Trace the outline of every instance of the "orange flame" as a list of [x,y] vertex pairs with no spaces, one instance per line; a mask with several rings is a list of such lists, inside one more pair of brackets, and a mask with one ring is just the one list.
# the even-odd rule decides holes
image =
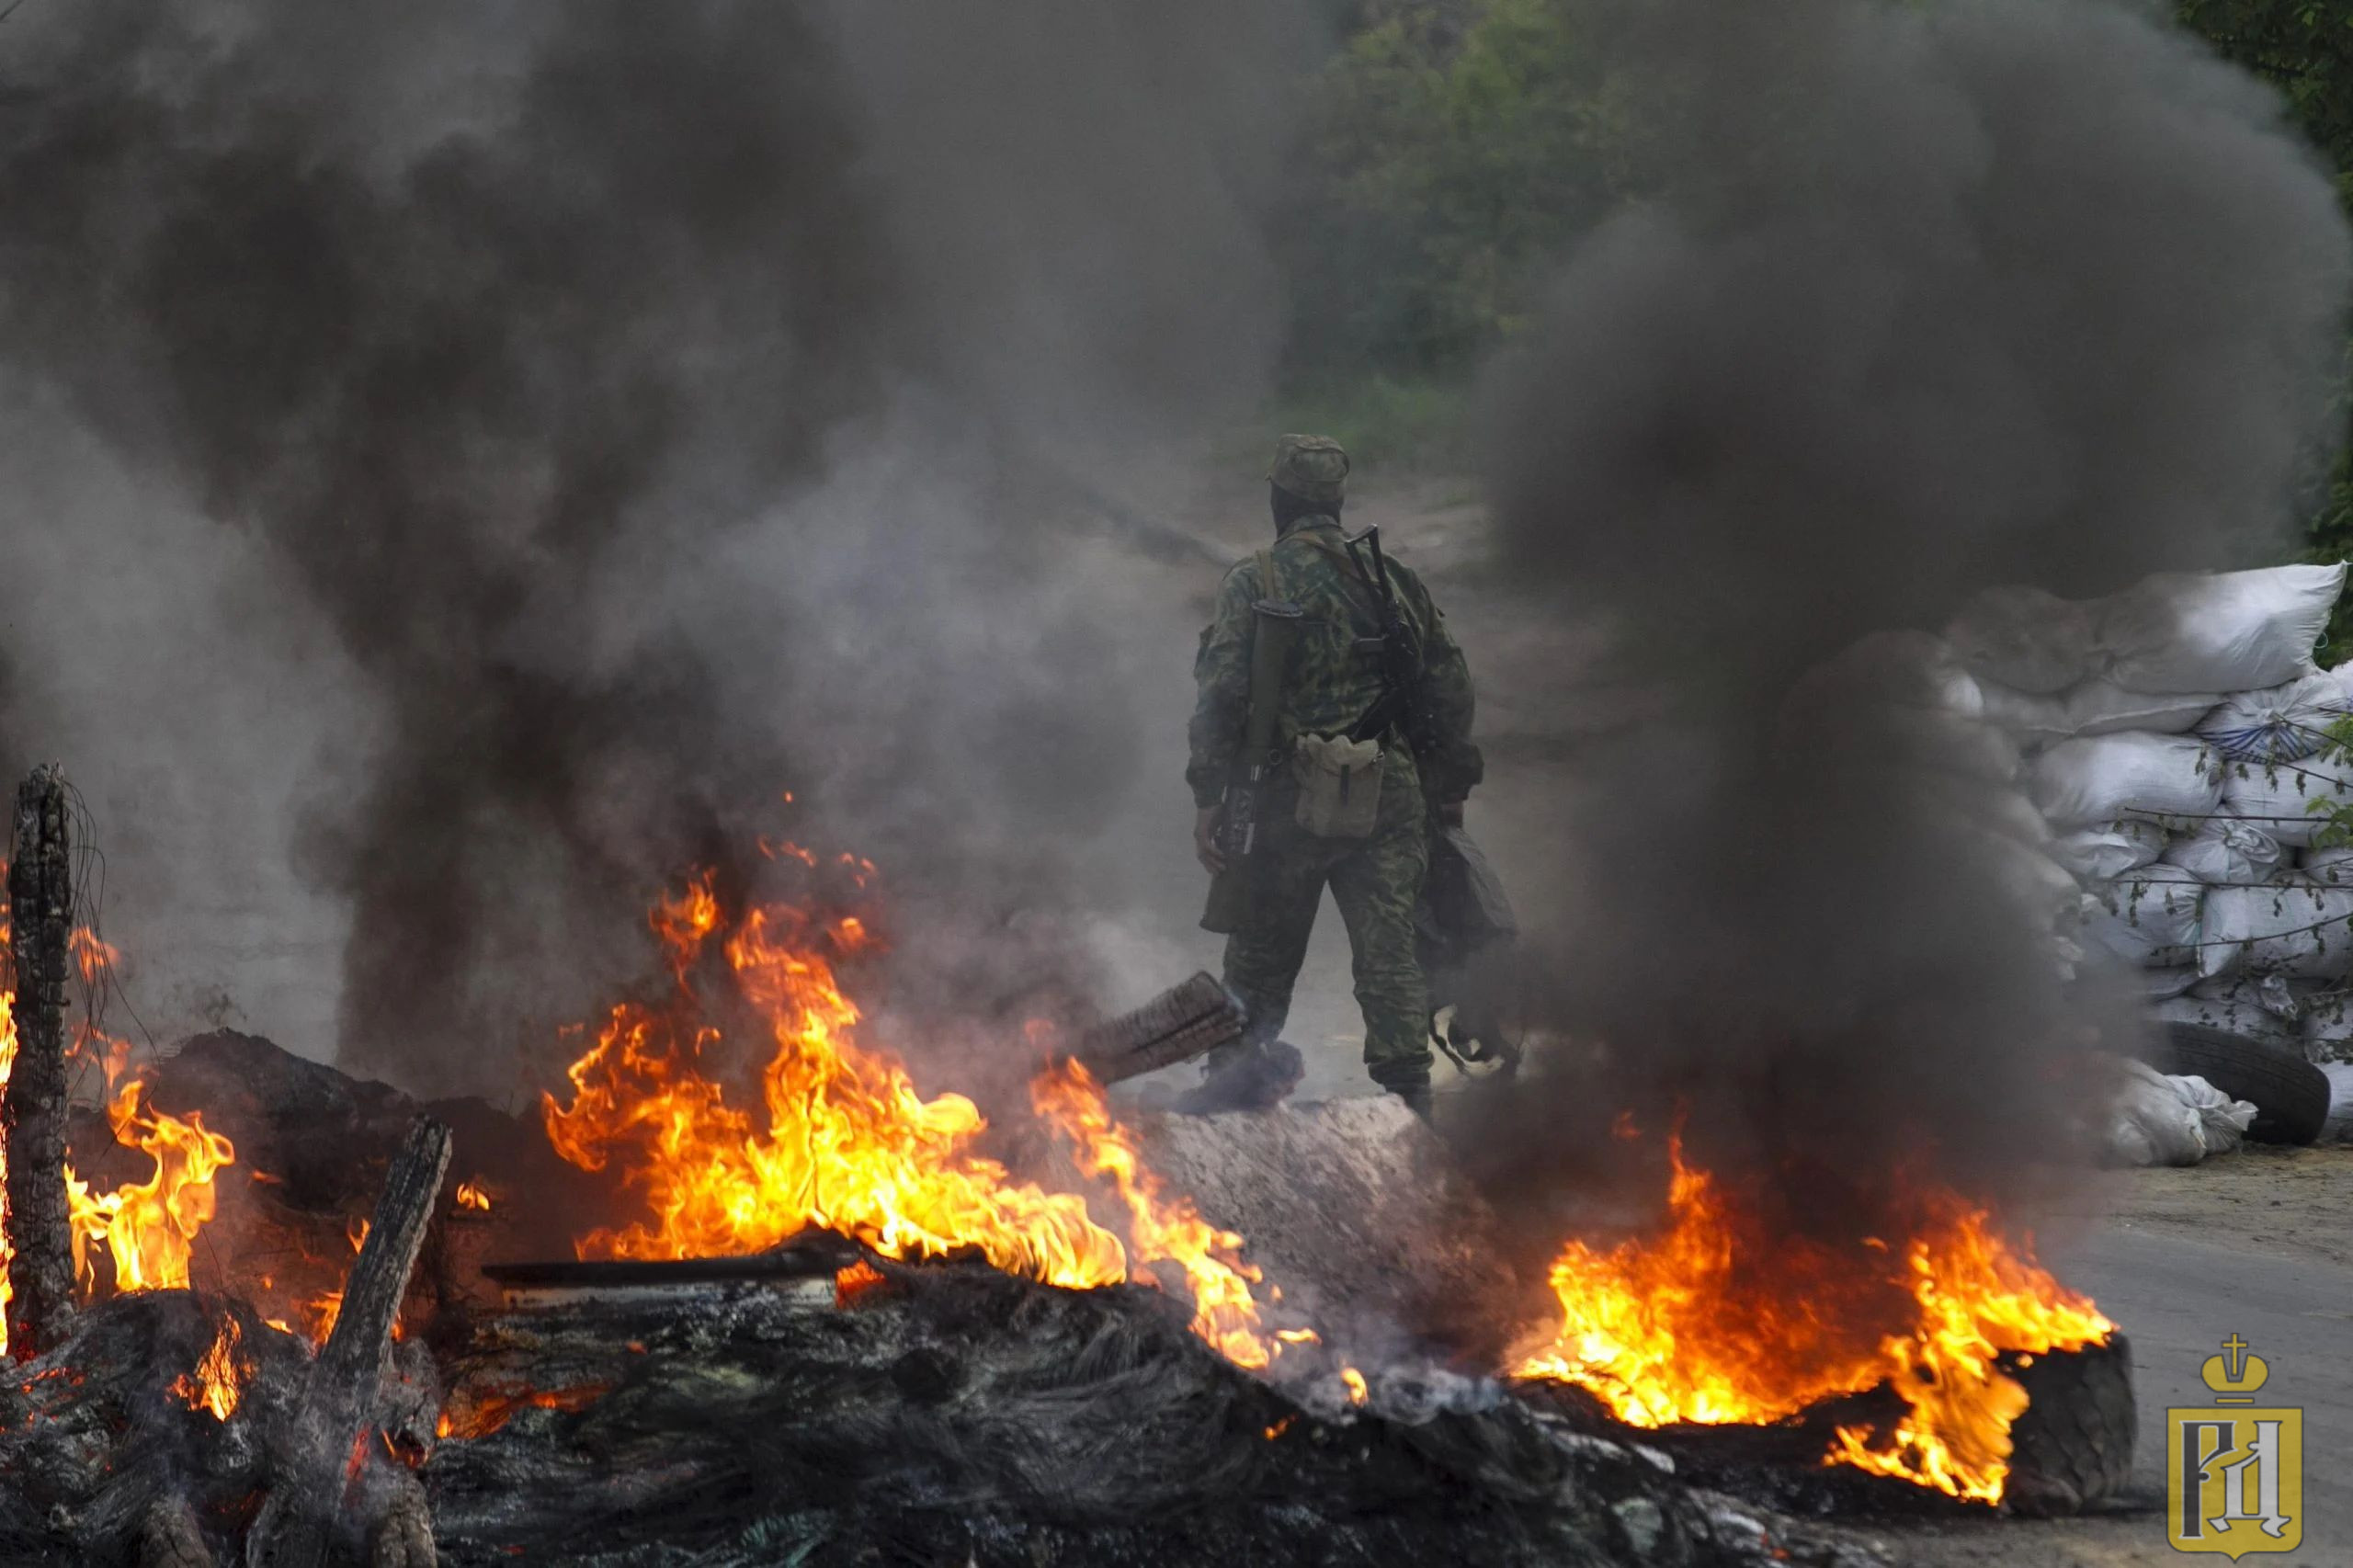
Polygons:
[[[308,1303],[307,1309],[311,1316],[310,1335],[314,1346],[324,1347],[337,1323],[345,1294],[344,1287],[338,1286],[324,1290]],[[353,1253],[357,1255],[363,1247],[370,1228],[370,1221],[363,1217],[351,1221],[347,1227],[347,1238]],[[392,1334],[394,1340],[402,1338],[402,1326],[396,1314]]]
[[[789,906],[748,909],[717,942],[733,994],[756,1014],[772,1053],[758,1074],[757,1106],[737,1104],[723,1078],[726,1038],[699,984],[724,921],[707,872],[651,915],[677,988],[665,1006],[618,1005],[594,1044],[569,1070],[570,1100],[543,1096],[544,1125],[557,1153],[585,1170],[618,1165],[648,1199],[649,1218],[583,1237],[580,1255],[657,1258],[738,1255],[768,1248],[813,1226],[834,1229],[895,1260],[974,1251],[998,1268],[1068,1288],[1105,1287],[1129,1278],[1128,1244],[1091,1216],[1085,1198],[1020,1180],[973,1146],[987,1124],[972,1100],[951,1092],[923,1098],[900,1062],[854,1040],[859,1011],[839,988],[831,959],[868,949],[873,938],[856,917],[824,921]],[[1091,1079],[1063,1069],[1032,1085],[1038,1112],[1077,1142],[1084,1168],[1116,1184],[1139,1260],[1176,1264],[1195,1292],[1197,1331],[1240,1363],[1262,1367],[1273,1352],[1256,1334],[1255,1270],[1239,1261],[1240,1238],[1207,1226],[1187,1203],[1165,1200]]]
[[[231,1142],[203,1129],[195,1112],[186,1120],[140,1107],[142,1085],[135,1079],[115,1088],[131,1050],[127,1042],[103,1036],[85,1023],[75,1032],[73,1055],[98,1047],[110,1094],[109,1120],[118,1143],[147,1152],[157,1166],[150,1180],[96,1198],[68,1163],[64,1169],[77,1281],[86,1293],[97,1283],[87,1244],[104,1242],[115,1263],[113,1288],[118,1292],[187,1287],[191,1239],[214,1212],[213,1176],[234,1160]],[[12,984],[14,959],[8,920],[0,915],[0,1094],[4,1096],[18,1048]],[[6,1308],[13,1296],[5,1199],[7,1151],[5,1131],[0,1131],[0,1356],[7,1352]],[[93,982],[119,960],[119,952],[85,927],[74,930],[68,947],[85,982]]]
[[1067,1061],[1040,1074],[1031,1085],[1032,1103],[1039,1115],[1076,1144],[1080,1169],[1091,1176],[1109,1176],[1129,1211],[1131,1233],[1139,1262],[1171,1261],[1183,1270],[1196,1303],[1193,1331],[1239,1366],[1255,1369],[1266,1367],[1280,1350],[1261,1335],[1258,1308],[1251,1289],[1262,1279],[1261,1271],[1239,1258],[1244,1238],[1207,1224],[1188,1199],[1165,1198],[1158,1178],[1142,1165],[1129,1131],[1112,1117],[1102,1089],[1076,1061]]
[[838,1309],[846,1309],[868,1293],[886,1284],[885,1277],[861,1257],[835,1273],[835,1304]]
[[134,1077],[124,1084],[108,1109],[117,1142],[147,1153],[156,1165],[147,1182],[130,1184],[102,1197],[92,1197],[85,1184],[67,1172],[76,1274],[85,1290],[94,1288],[96,1275],[87,1243],[103,1243],[112,1256],[117,1292],[188,1287],[193,1238],[216,1211],[214,1178],[219,1170],[234,1163],[231,1141],[204,1129],[200,1112],[191,1112],[186,1120],[142,1108],[142,1082]]
[[470,1178],[460,1183],[455,1191],[455,1201],[459,1207],[487,1212],[493,1207],[491,1198],[477,1181]]
[[[8,1235],[6,1198],[7,1141],[6,1126],[0,1124],[0,1356],[6,1356],[8,1346],[8,1308],[13,1297],[10,1270],[14,1252]],[[14,988],[0,984],[0,1099],[4,1099],[17,1049],[17,1030],[13,1016]],[[13,955],[6,937],[7,921],[0,917],[0,966],[13,973]]]
[[184,1374],[173,1384],[171,1392],[192,1409],[208,1410],[218,1421],[226,1422],[238,1406],[251,1370],[239,1352],[243,1332],[234,1317],[224,1314],[214,1342],[199,1363],[193,1375]]
[[609,1384],[593,1383],[544,1391],[523,1389],[460,1390],[451,1396],[450,1405],[437,1418],[437,1437],[472,1440],[487,1437],[503,1427],[513,1415],[523,1409],[537,1408],[569,1412],[585,1408],[608,1392]]
[[1552,1344],[1526,1358],[1517,1376],[1574,1382],[1597,1395],[1620,1419],[1634,1426],[1775,1422],[1824,1400],[1891,1382],[1911,1409],[1892,1433],[1845,1426],[1824,1462],[1850,1464],[1976,1501],[1999,1501],[2008,1470],[2010,1424],[2027,1406],[2025,1391],[1995,1364],[2000,1352],[2080,1348],[2105,1340],[2114,1327],[2086,1298],[2061,1286],[2023,1246],[2014,1252],[1984,1210],[1941,1189],[1907,1198],[1910,1239],[1899,1252],[1869,1236],[1846,1246],[1812,1237],[1775,1234],[1753,1205],[1685,1161],[1679,1137],[1670,1141],[1669,1220],[1661,1233],[1599,1251],[1571,1239],[1550,1271],[1563,1320]]
[[699,1058],[721,1043],[721,1030],[701,1021],[690,974],[699,946],[716,927],[698,912],[713,906],[708,875],[655,911],[654,927],[670,947],[685,1007],[661,1014],[633,1003],[618,1006],[597,1044],[568,1070],[574,1091],[569,1106],[544,1096],[545,1125],[556,1152],[585,1170],[604,1169],[618,1150],[629,1153],[629,1180],[646,1190],[654,1218],[586,1236],[579,1250],[629,1258],[736,1255],[768,1248],[813,1224],[852,1234],[889,1257],[936,1256],[974,1247],[997,1267],[1058,1284],[1089,1288],[1125,1278],[1120,1241],[1088,1218],[1082,1199],[1012,1180],[1003,1166],[969,1148],[985,1123],[969,1098],[949,1093],[924,1100],[897,1062],[858,1046],[847,1033],[860,1015],[838,988],[818,939],[854,949],[858,938],[787,908],[756,908],[745,915],[722,949],[743,995],[766,1018],[776,1050],[761,1078],[764,1121],[728,1102],[725,1086],[699,1072]]
[[120,958],[119,950],[105,942],[87,927],[75,927],[69,937],[69,951],[85,983],[94,983],[105,973],[118,965]]

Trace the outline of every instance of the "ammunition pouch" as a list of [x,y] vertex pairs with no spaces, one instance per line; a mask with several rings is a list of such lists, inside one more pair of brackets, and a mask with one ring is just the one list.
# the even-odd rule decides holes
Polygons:
[[1301,735],[1295,744],[1290,765],[1299,793],[1293,820],[1300,828],[1310,835],[1326,838],[1351,839],[1370,837],[1378,824],[1382,770],[1381,748],[1378,740]]

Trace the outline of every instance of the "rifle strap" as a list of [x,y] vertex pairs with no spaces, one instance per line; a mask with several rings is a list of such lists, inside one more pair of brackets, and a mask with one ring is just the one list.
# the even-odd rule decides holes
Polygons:
[[1395,730],[1403,703],[1399,693],[1385,686],[1371,706],[1346,733],[1349,740],[1358,742],[1381,739]]
[[1375,596],[1376,616],[1382,586],[1372,582],[1370,574],[1342,546],[1314,533],[1303,531],[1299,535],[1307,545],[1330,558],[1342,571],[1344,577],[1352,580]]
[[[1276,572],[1272,547],[1259,549],[1255,558],[1259,578],[1259,597],[1266,599],[1280,599],[1279,580]],[[1256,689],[1255,663],[1261,652],[1258,617],[1253,614],[1251,651],[1253,664],[1251,689],[1255,696]],[[1268,729],[1271,734],[1279,721],[1270,719]],[[1255,713],[1245,713],[1245,733]],[[1279,700],[1277,707],[1279,713]]]

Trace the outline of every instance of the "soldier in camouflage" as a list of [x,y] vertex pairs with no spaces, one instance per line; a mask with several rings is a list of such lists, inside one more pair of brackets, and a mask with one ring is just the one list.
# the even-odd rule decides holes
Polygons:
[[[1426,832],[1429,817],[1460,824],[1464,800],[1482,777],[1482,757],[1470,739],[1474,700],[1466,662],[1417,575],[1392,561],[1387,567],[1400,614],[1413,640],[1441,738],[1433,756],[1416,756],[1394,722],[1381,735],[1377,826],[1364,838],[1324,838],[1295,822],[1298,785],[1280,768],[1259,801],[1260,839],[1249,869],[1250,908],[1224,949],[1224,979],[1248,1006],[1252,1025],[1244,1040],[1211,1058],[1209,1080],[1182,1104],[1205,1110],[1269,1102],[1296,1080],[1296,1053],[1277,1045],[1324,887],[1329,884],[1349,937],[1370,1076],[1427,1114],[1430,1068],[1425,984],[1415,959],[1415,914],[1427,860]],[[1218,811],[1246,727],[1254,603],[1263,597],[1296,604],[1305,614],[1284,680],[1278,734],[1286,751],[1302,735],[1347,735],[1384,699],[1376,590],[1347,551],[1339,518],[1349,460],[1328,437],[1288,435],[1280,438],[1268,476],[1277,538],[1271,548],[1227,573],[1197,657],[1198,704],[1188,730],[1197,854],[1212,874],[1224,866]]]

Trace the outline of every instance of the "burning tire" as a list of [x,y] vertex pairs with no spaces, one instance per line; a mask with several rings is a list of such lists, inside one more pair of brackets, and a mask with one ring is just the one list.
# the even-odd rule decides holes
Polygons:
[[2172,1022],[2144,1053],[2151,1064],[2168,1074],[2200,1076],[2232,1097],[2254,1103],[2259,1112],[2247,1135],[2258,1142],[2307,1145],[2317,1139],[2327,1118],[2331,1093],[2327,1077],[2292,1049],[2248,1036],[2201,1025]]
[[2031,1403],[2011,1428],[2013,1449],[2005,1499],[2017,1513],[2042,1517],[2075,1514],[2120,1493],[2130,1477],[2137,1426],[2129,1345],[2120,1334],[2104,1345],[2034,1358],[2024,1367],[2006,1357],[2005,1367],[2029,1392]]

